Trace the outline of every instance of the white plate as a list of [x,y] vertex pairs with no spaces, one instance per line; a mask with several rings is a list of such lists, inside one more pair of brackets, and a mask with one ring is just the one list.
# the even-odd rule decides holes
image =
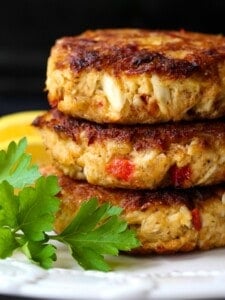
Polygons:
[[61,299],[152,299],[211,298],[221,298],[225,296],[225,262],[224,255],[225,249],[218,249],[210,251],[162,256],[150,256],[143,258],[136,258],[128,256],[108,257],[107,259],[113,267],[114,271],[106,273],[93,271],[83,271],[71,258],[66,250],[63,246],[58,248],[58,260],[55,264],[54,268],[47,271],[40,268],[33,264],[26,261],[22,255],[18,254],[11,258],[4,260],[0,260],[0,294],[35,297]]

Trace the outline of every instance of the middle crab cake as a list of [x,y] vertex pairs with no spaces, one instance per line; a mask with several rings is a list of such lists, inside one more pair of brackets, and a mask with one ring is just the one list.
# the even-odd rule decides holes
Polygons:
[[101,125],[84,120],[78,120],[56,110],[52,110],[35,120],[34,125],[38,126],[43,134],[44,144],[60,169],[67,175],[75,179],[83,179],[92,184],[109,187],[117,187],[133,189],[154,189],[169,186],[184,188],[214,184],[224,181],[225,175],[225,121],[179,123],[156,125],[133,125],[127,126],[106,124]]

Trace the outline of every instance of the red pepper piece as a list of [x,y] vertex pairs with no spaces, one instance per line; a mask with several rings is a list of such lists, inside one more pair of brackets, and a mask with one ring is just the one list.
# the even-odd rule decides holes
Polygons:
[[191,212],[192,216],[192,222],[194,227],[198,232],[202,227],[202,223],[200,213],[198,208],[194,208]]
[[180,168],[175,165],[171,167],[170,171],[170,175],[172,182],[175,187],[185,187],[190,179],[191,175],[191,169],[189,165],[187,165],[183,167]]
[[132,177],[135,167],[133,163],[128,159],[124,158],[115,158],[107,165],[106,170],[106,171],[118,179],[127,181]]

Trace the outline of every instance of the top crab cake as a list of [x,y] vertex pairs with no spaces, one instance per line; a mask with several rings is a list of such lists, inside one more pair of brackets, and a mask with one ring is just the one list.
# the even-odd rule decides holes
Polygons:
[[134,29],[109,29],[105,30],[87,31],[80,35],[72,37],[66,37],[59,39],[53,47],[48,61],[46,87],[50,105],[67,114],[101,123],[119,123],[123,124],[142,123],[153,123],[206,118],[210,119],[225,115],[225,37],[218,35],[212,35],[182,31],[153,31]]

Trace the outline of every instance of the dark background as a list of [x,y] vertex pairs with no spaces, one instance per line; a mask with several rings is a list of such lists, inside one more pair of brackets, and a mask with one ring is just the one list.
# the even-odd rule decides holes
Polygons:
[[198,0],[192,1],[170,0],[82,0],[78,1],[74,0],[8,0],[1,1],[0,10],[0,115],[16,111],[47,108],[48,106],[44,87],[47,58],[51,47],[57,38],[67,35],[75,35],[87,29],[125,27],[136,27],[156,29],[178,29],[183,28],[187,30],[215,33],[225,33],[225,0]]

